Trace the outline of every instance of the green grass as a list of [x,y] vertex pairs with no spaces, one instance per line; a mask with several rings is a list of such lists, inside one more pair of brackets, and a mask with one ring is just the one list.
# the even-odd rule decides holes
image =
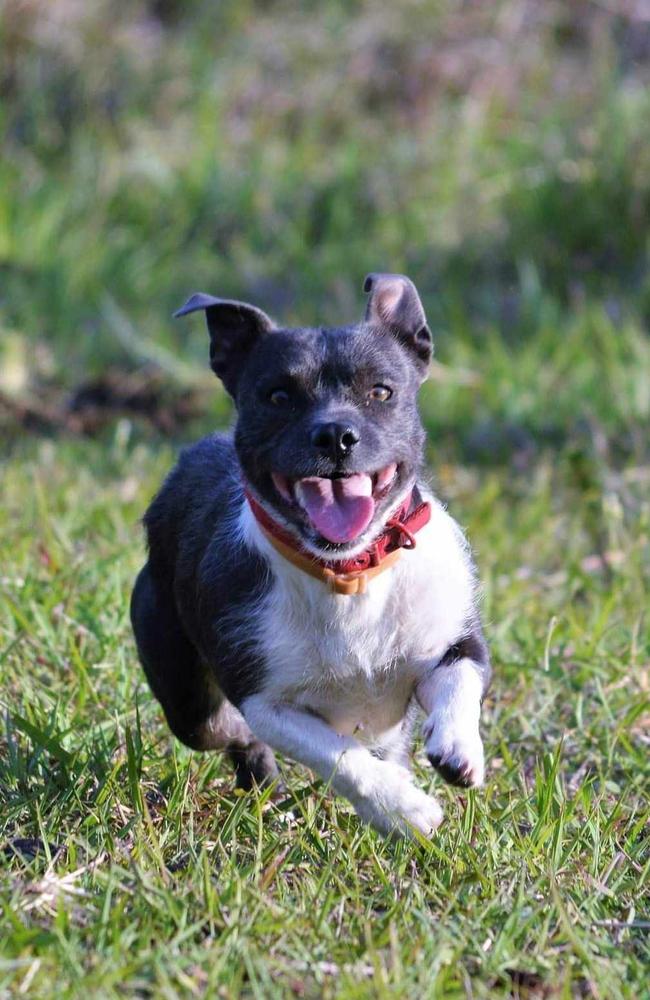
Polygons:
[[[50,0],[45,10],[10,0],[0,14],[0,146],[0,330],[25,338],[36,375],[69,383],[114,361],[132,364],[163,345],[187,357],[203,358],[203,340],[167,318],[195,288],[257,302],[287,321],[336,322],[357,314],[361,281],[368,270],[397,270],[410,274],[424,294],[435,327],[444,328],[464,314],[475,342],[486,323],[497,324],[514,340],[534,334],[540,313],[591,299],[638,323],[650,319],[648,266],[650,73],[643,55],[647,23],[609,10],[610,4],[532,5],[525,0],[469,4],[460,0],[400,0],[399,4],[277,2],[179,0],[99,0],[74,15],[65,0]],[[33,357],[33,341],[46,342],[48,357]]]
[[445,787],[417,758],[418,779],[442,798],[447,820],[431,844],[389,844],[358,823],[351,809],[298,768],[287,769],[288,793],[279,803],[235,794],[228,765],[217,755],[194,755],[172,741],[136,662],[127,615],[129,587],[143,557],[138,518],[174,452],[126,440],[123,427],[105,443],[35,442],[18,449],[3,485],[1,664],[5,725],[1,761],[3,843],[34,837],[43,845],[33,859],[20,852],[5,859],[1,987],[35,996],[428,996],[516,996],[535,986],[557,996],[640,997],[647,986],[648,766],[647,724],[650,639],[646,609],[650,515],[647,467],[607,468],[603,485],[576,486],[574,451],[541,456],[522,474],[497,465],[481,470],[447,462],[440,468],[439,487],[475,543],[484,587],[484,609],[497,678],[485,708],[484,731],[490,767],[486,789],[465,796]]
[[[170,0],[6,2],[0,12],[0,692],[4,728],[0,740],[0,996],[177,997],[645,998],[648,992],[648,889],[650,481],[649,93],[648,26],[632,5],[402,0],[398,3]],[[468,531],[478,559],[495,678],[482,723],[490,767],[485,788],[467,796],[442,785],[417,751],[418,780],[442,799],[447,820],[430,843],[386,844],[304,770],[286,765],[287,793],[279,802],[235,794],[230,770],[218,755],[195,755],[173,742],[137,665],[127,614],[130,586],[144,556],[139,519],[181,443],[228,419],[228,402],[207,374],[205,333],[198,319],[173,323],[169,314],[195,289],[251,300],[284,322],[331,323],[360,317],[365,271],[407,271],[421,290],[436,340],[436,364],[421,399],[438,491]],[[41,404],[61,417],[67,393],[96,375],[152,379],[162,409],[186,391],[202,405],[198,419],[163,440],[140,415],[124,411],[92,441],[62,433],[45,439],[27,435],[20,407]]]

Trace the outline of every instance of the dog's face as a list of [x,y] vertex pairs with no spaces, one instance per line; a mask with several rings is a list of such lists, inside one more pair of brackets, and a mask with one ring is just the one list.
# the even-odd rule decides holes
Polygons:
[[417,391],[426,373],[431,353],[431,338],[416,290],[408,279],[397,275],[371,275],[365,282],[370,295],[365,321],[357,325],[330,329],[314,328],[278,329],[262,311],[243,304],[194,295],[180,313],[205,308],[211,337],[211,362],[238,406],[235,443],[245,477],[255,493],[276,518],[292,527],[309,549],[344,554],[361,549],[411,487],[422,456],[424,436],[416,405]]

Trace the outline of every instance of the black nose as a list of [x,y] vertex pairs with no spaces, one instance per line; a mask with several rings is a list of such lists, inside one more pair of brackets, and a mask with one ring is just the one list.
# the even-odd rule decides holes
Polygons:
[[337,423],[320,423],[312,429],[310,436],[311,444],[321,452],[335,460],[342,459],[349,455],[359,440],[359,433],[356,428],[349,424]]

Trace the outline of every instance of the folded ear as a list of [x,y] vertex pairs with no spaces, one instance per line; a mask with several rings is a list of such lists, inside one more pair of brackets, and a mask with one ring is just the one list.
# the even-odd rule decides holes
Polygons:
[[190,297],[180,309],[173,314],[176,318],[198,310],[205,311],[210,340],[210,361],[212,369],[222,381],[227,391],[234,397],[240,370],[246,356],[259,336],[263,335],[274,329],[274,323],[262,310],[242,302],[221,299],[202,293],[196,293]]
[[413,283],[405,276],[397,274],[369,274],[364,281],[364,291],[370,294],[365,317],[366,321],[388,328],[411,353],[424,379],[432,356],[432,338],[418,293]]

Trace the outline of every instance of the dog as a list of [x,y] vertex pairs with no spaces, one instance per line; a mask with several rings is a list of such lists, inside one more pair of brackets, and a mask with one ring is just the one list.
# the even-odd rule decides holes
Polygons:
[[185,449],[144,516],[149,556],[135,583],[130,609],[140,662],[175,736],[194,750],[227,750],[233,762],[239,787],[261,786],[278,778],[274,750],[309,767],[351,802],[359,816],[383,834],[432,834],[443,817],[438,801],[415,785],[408,763],[417,706],[426,713],[422,733],[429,760],[447,782],[466,787],[483,783],[484,756],[478,717],[492,672],[477,605],[477,576],[464,535],[421,477],[425,436],[417,408],[418,389],[428,373],[433,341],[416,287],[405,275],[371,274],[366,278],[367,308],[363,322],[336,328],[283,328],[253,305],[197,293],[175,315],[204,311],[210,338],[210,364],[236,405],[234,435],[214,434]]

